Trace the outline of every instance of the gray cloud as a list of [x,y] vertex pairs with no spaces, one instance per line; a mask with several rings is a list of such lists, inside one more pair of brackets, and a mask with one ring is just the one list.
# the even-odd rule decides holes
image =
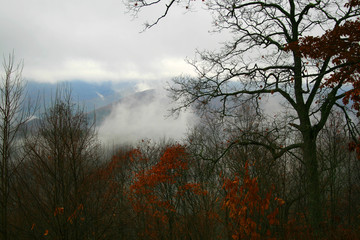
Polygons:
[[150,80],[168,78],[186,72],[191,73],[191,68],[182,60],[187,57],[193,57],[195,48],[215,48],[220,36],[208,33],[211,23],[211,18],[209,13],[201,9],[201,2],[198,3],[197,11],[184,14],[186,9],[174,8],[169,16],[157,26],[141,34],[142,24],[148,19],[154,19],[159,13],[152,10],[142,12],[139,19],[132,20],[132,16],[124,14],[126,10],[121,0],[90,0],[86,1],[80,0],[67,1],[59,0],[50,1],[44,0],[3,0],[3,6],[0,10],[0,34],[2,53],[6,54],[15,50],[16,57],[25,59],[24,77],[40,81],[52,81],[78,79],[82,79],[90,81],[111,80],[152,79]]

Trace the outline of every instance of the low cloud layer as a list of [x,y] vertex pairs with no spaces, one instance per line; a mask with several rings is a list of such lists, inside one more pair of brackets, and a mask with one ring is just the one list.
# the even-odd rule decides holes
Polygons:
[[157,140],[165,138],[168,139],[181,140],[185,135],[189,127],[193,126],[196,123],[197,119],[195,115],[189,112],[185,112],[176,118],[171,116],[169,118],[169,110],[173,105],[164,90],[148,90],[137,94],[132,97],[128,97],[113,107],[111,114],[106,118],[99,128],[99,136],[103,143],[108,144],[133,143],[145,139]]

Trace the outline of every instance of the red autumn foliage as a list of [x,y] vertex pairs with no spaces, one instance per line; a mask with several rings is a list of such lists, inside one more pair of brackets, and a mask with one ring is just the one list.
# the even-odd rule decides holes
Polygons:
[[[138,234],[141,236],[147,236],[148,239],[159,239],[160,231],[156,227],[160,224],[163,231],[168,230],[166,226],[169,226],[170,217],[177,212],[176,204],[176,199],[180,198],[185,192],[192,192],[198,195],[202,195],[206,194],[206,191],[202,190],[200,184],[180,180],[188,168],[188,163],[189,157],[184,146],[178,145],[174,145],[166,148],[164,152],[157,163],[147,170],[141,169],[134,174],[135,181],[130,187],[129,197],[134,211],[139,214],[145,214],[147,218],[145,228],[145,232]],[[132,161],[147,161],[147,159],[143,157],[140,150],[133,151],[132,158],[131,156]],[[172,189],[164,195],[165,189]]]
[[343,100],[344,104],[348,104],[350,100],[354,101],[352,107],[359,112],[360,96],[360,80],[359,76],[360,72],[360,20],[358,19],[354,21],[346,21],[343,25],[334,27],[331,31],[327,31],[322,37],[315,37],[309,36],[301,39],[299,46],[299,50],[303,56],[314,59],[320,59],[325,60],[331,57],[333,65],[338,68],[325,80],[323,87],[332,87],[340,83],[343,84],[352,84],[352,89],[347,91]]
[[72,224],[74,219],[75,219],[81,214],[84,209],[84,208],[83,204],[79,204],[79,205],[67,219],[67,223],[68,221],[71,225]]
[[[287,45],[286,49],[296,51],[304,57],[311,59],[326,60],[330,58],[334,66],[334,70],[330,77],[327,78],[321,87],[333,87],[338,84],[351,84],[353,88],[345,93],[345,97],[343,99],[344,104],[348,104],[351,99],[353,102],[353,108],[358,111],[360,106],[360,48],[360,19],[358,18],[355,20],[349,20],[341,25],[337,25],[332,29],[327,31],[321,36],[317,37],[311,36],[303,37],[297,42],[293,42]],[[358,7],[360,4],[359,0],[351,0],[344,6],[348,8],[353,7]]]
[[[229,228],[230,227],[233,239],[249,239],[253,240],[260,239],[273,239],[271,236],[270,226],[279,224],[277,217],[279,210],[277,206],[274,210],[269,209],[271,202],[275,202],[279,205],[285,204],[283,200],[279,198],[272,198],[272,191],[268,192],[265,197],[261,197],[257,178],[252,178],[249,173],[249,167],[247,162],[245,165],[245,173],[242,179],[238,176],[233,179],[224,179],[223,189],[227,192],[223,204],[223,208],[227,208],[229,211],[229,216],[231,220]],[[266,225],[269,229],[263,229]]]
[[[317,60],[324,60],[331,59],[333,66],[333,70],[330,76],[326,78],[321,87],[325,87],[334,88],[337,84],[346,85],[350,85],[353,87],[346,91],[342,100],[346,106],[352,100],[352,108],[357,111],[357,115],[360,116],[360,19],[358,18],[355,20],[348,20],[341,25],[337,25],[332,29],[327,31],[321,36],[317,37],[309,36],[301,38],[298,42],[293,42],[287,45],[286,49],[296,51],[304,57]],[[350,143],[349,149],[356,152],[359,160],[360,158],[360,138]],[[360,0],[351,0],[343,6],[349,8],[360,7]]]
[[332,30],[328,30],[325,34],[319,37],[308,36],[300,39],[300,42],[294,42],[288,45],[286,49],[297,50],[303,57],[322,60],[330,59],[336,69],[325,81],[321,87],[328,87],[332,88],[339,83],[344,84],[352,84],[352,89],[345,92],[345,95],[343,99],[344,104],[348,104],[350,100],[354,101],[352,107],[359,112],[360,102],[360,43],[360,19],[353,21],[346,21],[343,25],[335,26]]

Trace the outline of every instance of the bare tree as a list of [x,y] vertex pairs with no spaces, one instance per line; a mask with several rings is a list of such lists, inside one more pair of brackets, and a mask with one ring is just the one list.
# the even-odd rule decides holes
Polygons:
[[[40,239],[45,235],[58,239],[79,239],[90,238],[94,232],[103,232],[107,224],[103,221],[102,214],[94,216],[94,212],[99,213],[100,204],[97,203],[103,201],[95,189],[100,183],[98,168],[100,157],[100,150],[93,124],[88,120],[87,116],[80,107],[73,103],[70,90],[63,91],[59,90],[50,108],[46,110],[38,121],[38,125],[34,132],[25,139],[24,148],[27,154],[22,169],[17,176],[17,202],[25,222],[19,227],[23,229],[24,238]],[[103,236],[96,239],[104,239]]]
[[9,232],[9,214],[11,202],[10,196],[11,188],[11,179],[13,176],[16,163],[14,157],[16,152],[17,138],[22,127],[29,117],[29,112],[24,110],[24,102],[25,98],[23,80],[21,75],[23,66],[22,62],[15,64],[14,55],[10,54],[3,62],[3,73],[0,85],[0,166],[0,174],[1,172],[0,181],[0,235],[2,240],[10,239]]
[[[343,61],[339,64],[332,61],[336,56],[336,52],[316,59],[308,58],[300,53],[298,48],[289,46],[294,46],[305,36],[310,36],[332,30],[348,21],[354,21],[360,14],[359,5],[354,1],[346,1],[330,0],[326,1],[266,0],[211,0],[206,3],[209,9],[213,13],[215,31],[232,33],[232,39],[225,43],[219,52],[209,51],[198,52],[198,59],[189,62],[198,73],[198,77],[176,77],[170,87],[173,98],[179,105],[175,112],[190,106],[195,105],[201,110],[217,112],[224,117],[231,117],[238,113],[232,111],[245,102],[254,101],[260,113],[263,98],[275,96],[288,108],[288,116],[287,121],[273,129],[272,137],[283,128],[290,128],[301,136],[299,142],[288,142],[285,147],[268,140],[265,136],[254,139],[233,141],[238,144],[249,144],[261,146],[268,150],[275,159],[290,151],[300,148],[302,152],[301,162],[305,168],[306,182],[307,206],[309,213],[310,224],[317,233],[320,228],[320,223],[324,220],[322,211],[321,194],[319,182],[319,164],[317,154],[317,137],[320,131],[324,126],[332,109],[345,95],[342,89],[346,81],[346,77],[335,81],[330,86],[325,84],[327,80],[347,66],[355,66],[360,62],[358,57],[352,57],[351,61]],[[164,11],[160,17],[145,27],[151,28],[167,15],[170,9],[177,4],[185,4],[188,8],[192,6],[190,1],[175,1],[142,0],[134,2],[129,1],[129,8],[137,14],[142,7],[163,7]],[[338,36],[337,42],[345,43],[350,38]]]

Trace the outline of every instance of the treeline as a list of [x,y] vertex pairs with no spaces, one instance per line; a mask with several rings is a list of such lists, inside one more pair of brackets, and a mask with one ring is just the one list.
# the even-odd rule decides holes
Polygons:
[[286,121],[287,115],[275,116],[272,122],[267,121],[250,102],[243,104],[237,108],[234,116],[227,117],[204,111],[200,122],[192,128],[181,142],[144,140],[135,145],[125,145],[109,148],[102,146],[98,139],[94,122],[74,101],[69,90],[58,90],[50,106],[45,108],[39,118],[34,119],[33,115],[38,109],[27,105],[21,75],[22,66],[15,64],[12,55],[4,65],[3,81],[1,86],[0,117],[1,172],[0,185],[0,227],[1,239],[214,239],[359,239],[360,164],[355,152],[349,151],[349,143],[357,136],[347,136],[350,119],[344,119],[343,114],[333,111],[317,139],[317,149],[319,168],[321,212],[325,217],[318,229],[312,229],[309,218],[307,177],[302,148],[288,148],[297,143],[300,137],[290,126],[278,129],[277,124]]
[[[274,138],[258,114],[249,106],[244,106],[241,116],[234,121],[225,121],[213,115],[203,116],[200,124],[193,128],[182,142],[142,140],[135,146],[118,146],[111,150],[105,150],[97,139],[94,125],[81,108],[72,102],[71,95],[66,92],[57,95],[52,105],[33,125],[20,135],[8,166],[7,197],[2,203],[2,207],[6,205],[8,213],[2,220],[6,222],[6,239],[311,239],[315,237],[308,221],[307,201],[308,197],[305,186],[305,171],[301,156],[301,150],[292,151],[277,158],[262,146],[242,145],[241,138],[265,136],[279,146],[285,148],[289,142],[295,141],[298,136],[283,130],[282,134],[274,135],[283,137]],[[344,131],[344,121],[339,114],[334,112],[319,137],[318,151],[320,158],[322,211],[326,218],[322,225],[322,239],[359,239],[360,164],[354,153],[348,151],[349,138]]]

